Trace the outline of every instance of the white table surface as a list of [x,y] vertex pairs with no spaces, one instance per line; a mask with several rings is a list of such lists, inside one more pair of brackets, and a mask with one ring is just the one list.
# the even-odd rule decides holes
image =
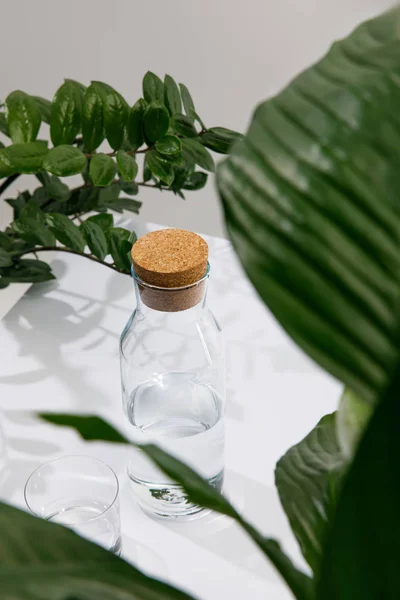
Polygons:
[[[96,412],[118,426],[124,421],[120,391],[118,338],[136,303],[131,279],[84,259],[59,253],[53,263],[58,280],[34,286],[21,298],[0,324],[0,416],[8,444],[8,465],[0,478],[0,498],[20,507],[24,507],[23,488],[28,475],[41,463],[66,453],[77,453],[95,456],[107,462],[116,470],[121,482],[121,514],[123,537],[123,556],[148,572],[188,591],[201,600],[233,599],[285,600],[292,597],[272,568],[238,526],[225,517],[209,515],[191,522],[179,523],[153,520],[143,514],[131,497],[125,478],[126,449],[121,446],[83,442],[75,432],[42,423],[26,411]],[[284,452],[308,433],[322,415],[335,409],[341,386],[320,370],[293,344],[258,298],[242,271],[228,241],[205,236],[210,246],[211,275],[209,293],[209,304],[225,332],[228,368],[226,424],[226,495],[265,534],[275,537],[300,565],[304,565],[274,489],[274,464]],[[124,224],[141,234],[156,227],[128,221]]]

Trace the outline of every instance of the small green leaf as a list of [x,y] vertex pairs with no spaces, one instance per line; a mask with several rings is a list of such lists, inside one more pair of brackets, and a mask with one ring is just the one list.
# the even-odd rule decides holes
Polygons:
[[12,225],[14,231],[24,240],[33,245],[51,246],[55,245],[55,238],[51,231],[47,228],[43,222],[31,216],[24,216],[14,221]]
[[138,166],[136,161],[134,157],[129,155],[124,150],[119,150],[117,153],[116,158],[119,172],[124,181],[132,181],[135,179],[138,172]]
[[20,144],[14,144],[5,148],[0,150],[0,165],[4,165],[4,171],[7,164],[11,167],[13,172],[30,174],[41,170],[44,157],[48,154],[47,143],[39,141]]
[[103,214],[99,214],[89,217],[85,222],[89,221],[94,223],[98,226],[104,231],[102,232],[106,232],[113,227],[113,215],[108,213],[101,213]]
[[124,142],[125,130],[129,112],[129,108],[124,98],[115,90],[110,86],[102,82],[97,81],[93,81],[91,86],[101,97],[103,105],[104,122],[106,137],[111,147],[115,150],[119,149]]
[[70,80],[66,80],[57,91],[54,97],[51,108],[50,127],[50,132],[52,143],[56,146],[67,144],[72,144],[81,128],[82,108],[83,93],[80,84]]
[[181,154],[182,146],[181,141],[178,137],[171,135],[167,135],[156,142],[155,147],[158,153],[168,158],[171,157],[175,157]]
[[30,142],[35,140],[39,130],[41,122],[41,112],[34,98],[22,91],[17,90],[9,94],[6,100],[8,129],[13,143],[21,143]]
[[215,172],[215,165],[212,157],[205,147],[196,139],[183,139],[182,142],[182,150],[184,158],[188,160],[192,160],[198,165],[204,169],[208,171]]
[[146,182],[152,179],[152,173],[147,163],[147,157],[148,155],[146,153],[145,158],[143,165],[143,181]]
[[45,217],[38,204],[33,197],[21,208],[20,214],[20,218],[24,218],[27,217],[32,218],[44,224],[45,224]]
[[220,127],[216,127],[207,130],[201,137],[202,144],[215,152],[223,154],[228,154],[233,144],[238,140],[242,139],[243,135],[235,131]]
[[134,182],[126,182],[122,180],[120,180],[120,187],[122,191],[129,195],[137,195],[139,190],[139,186]]
[[90,153],[91,152],[97,149],[104,139],[105,135],[104,124],[104,118],[102,97],[99,93],[98,89],[92,83],[86,90],[83,101],[82,124],[83,143]]
[[0,178],[8,177],[16,172],[16,171],[12,164],[6,148],[2,148],[1,150],[0,148]]
[[147,103],[158,102],[163,102],[164,98],[164,87],[163,83],[159,77],[153,73],[149,71],[145,75],[143,79],[143,96]]
[[88,219],[83,222],[80,226],[82,232],[88,246],[92,254],[96,256],[99,260],[103,261],[105,257],[108,253],[108,245],[106,237],[104,232],[102,228],[92,220]]
[[120,187],[119,182],[113,182],[112,184],[100,190],[99,199],[99,206],[107,206],[108,203],[112,202],[118,198],[120,191]]
[[171,116],[178,113],[182,113],[182,106],[180,94],[179,89],[176,83],[172,77],[167,74],[164,79],[164,102]]
[[90,162],[90,167],[89,172],[94,185],[103,187],[108,185],[112,182],[117,171],[117,166],[114,160],[109,156],[103,153],[99,153],[94,155]]
[[208,174],[200,171],[196,172],[192,173],[189,177],[184,183],[182,187],[186,190],[191,190],[193,191],[201,189],[207,184]]
[[130,110],[128,118],[127,127],[127,133],[129,141],[133,150],[138,148],[144,143],[143,126],[144,104],[143,99],[139,99],[135,104]]
[[195,107],[190,93],[186,86],[184,84],[180,83],[179,85],[184,108],[185,110],[186,115],[192,122],[193,120],[193,116],[195,111]]
[[57,176],[68,176],[82,172],[85,169],[87,162],[85,155],[77,148],[67,145],[61,145],[54,148],[49,151],[43,161],[43,169]]
[[163,160],[160,156],[157,155],[155,151],[150,151],[152,152],[147,153],[147,165],[151,171],[151,173],[157,177],[163,182],[169,186],[171,186],[174,180],[175,174],[174,169],[172,164],[168,162]]
[[177,134],[186,138],[195,137],[198,135],[195,127],[192,121],[188,116],[181,114],[180,115],[176,114],[171,119],[171,129]]
[[10,136],[9,131],[7,123],[7,119],[5,113],[1,112],[0,113],[0,132],[7,136]]
[[57,213],[48,213],[46,216],[46,221],[57,239],[65,246],[72,249],[83,253],[85,246],[85,240],[80,230],[67,216]]
[[142,202],[128,198],[124,197],[119,197],[114,200],[109,202],[106,206],[112,210],[114,210],[118,212],[122,212],[123,210],[127,210],[136,214],[139,214],[139,212]]
[[116,227],[108,231],[108,235],[109,245],[111,254],[113,258],[115,264],[117,268],[125,270],[129,270],[129,266],[126,266],[126,244],[121,244],[125,240],[129,240],[131,232],[123,228]]
[[46,123],[50,125],[51,111],[51,103],[50,101],[39,96],[32,96],[36,103],[39,108],[41,115],[41,120]]
[[4,248],[0,246],[0,268],[10,266],[12,263],[12,258],[11,256]]
[[44,186],[50,198],[63,202],[67,201],[71,194],[69,187],[64,183],[56,176],[52,175],[53,176],[49,176]]
[[150,144],[152,144],[161,139],[167,133],[169,126],[169,115],[167,110],[163,104],[155,102],[148,107],[145,112],[143,118],[143,126],[145,135]]

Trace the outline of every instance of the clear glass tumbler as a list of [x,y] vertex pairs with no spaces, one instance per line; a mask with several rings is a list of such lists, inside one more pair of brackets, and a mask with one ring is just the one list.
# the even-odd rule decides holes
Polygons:
[[[139,444],[154,443],[192,467],[218,489],[222,488],[224,467],[224,353],[221,331],[213,315],[206,305],[207,287],[210,271],[209,264],[205,275],[193,284],[177,288],[163,287],[147,284],[133,271],[137,307],[122,333],[120,346],[122,391],[125,412],[130,423],[133,441]],[[190,503],[182,489],[163,474],[137,449],[133,449],[128,467],[128,473],[132,489],[140,506],[148,513],[165,518],[180,518],[194,516],[201,508]]]
[[69,527],[81,536],[90,540],[116,554],[120,554],[121,550],[120,516],[119,511],[119,485],[117,476],[109,466],[94,458],[85,456],[74,455],[61,457],[43,464],[32,473],[25,486],[25,500],[28,507],[33,514],[44,519]]

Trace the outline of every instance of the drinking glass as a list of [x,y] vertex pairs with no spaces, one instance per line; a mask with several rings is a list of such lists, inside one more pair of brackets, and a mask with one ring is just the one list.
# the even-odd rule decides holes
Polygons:
[[121,554],[121,542],[119,504],[119,485],[117,476],[111,468],[99,460],[88,456],[73,455],[61,457],[43,464],[32,473],[25,486],[25,500],[28,507],[33,514],[49,521],[61,524],[70,528],[80,535],[102,546],[115,554]]

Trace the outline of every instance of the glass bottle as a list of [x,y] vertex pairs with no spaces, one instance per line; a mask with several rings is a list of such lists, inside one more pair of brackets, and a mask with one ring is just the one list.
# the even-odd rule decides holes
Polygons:
[[[137,307],[122,333],[120,345],[122,390],[125,413],[131,425],[132,440],[139,444],[154,443],[192,467],[218,489],[222,488],[224,465],[224,355],[221,331],[213,315],[206,305],[207,290],[210,268],[208,262],[201,278],[187,285],[176,287],[166,287],[147,283],[133,270]],[[175,518],[192,516],[202,510],[197,506],[189,503],[182,489],[163,474],[137,449],[132,449],[128,466],[128,473],[132,489],[140,506],[147,512],[160,517]]]

